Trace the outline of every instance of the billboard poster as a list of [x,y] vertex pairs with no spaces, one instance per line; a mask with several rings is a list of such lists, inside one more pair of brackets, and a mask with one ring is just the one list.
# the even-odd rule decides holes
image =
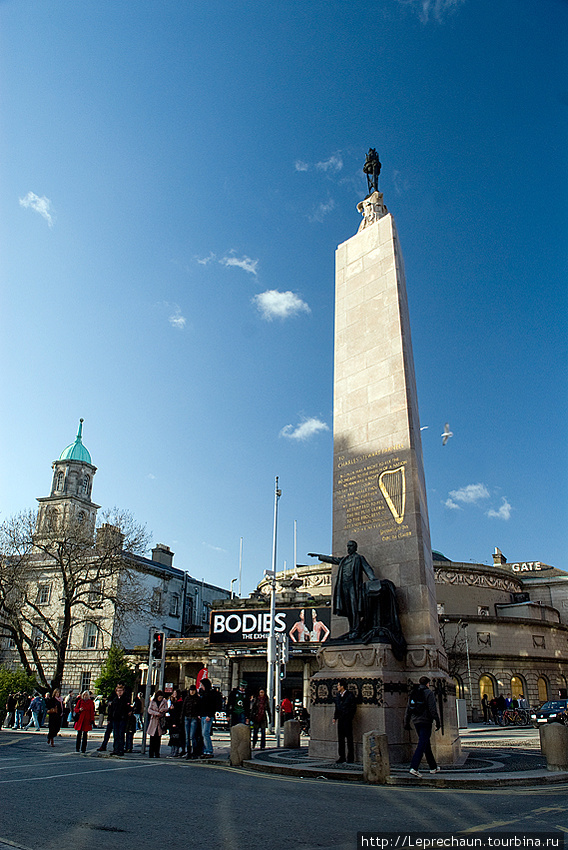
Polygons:
[[[265,643],[269,636],[271,621],[270,608],[250,610],[244,609],[211,611],[209,643]],[[295,644],[320,644],[329,639],[331,611],[329,607],[319,606],[315,608],[277,608],[275,616],[275,633],[288,635],[291,649]]]

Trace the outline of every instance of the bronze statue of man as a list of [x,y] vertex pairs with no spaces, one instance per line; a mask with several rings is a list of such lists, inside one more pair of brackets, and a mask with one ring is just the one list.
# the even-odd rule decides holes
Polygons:
[[378,191],[378,180],[381,168],[381,164],[376,149],[370,148],[366,156],[365,163],[363,167],[363,172],[367,175],[368,191],[369,195],[374,191]]
[[309,557],[316,557],[323,562],[339,565],[333,596],[333,613],[347,618],[349,623],[349,633],[345,636],[349,640],[354,640],[361,637],[364,626],[363,620],[365,612],[364,576],[371,580],[375,578],[374,571],[364,557],[357,552],[357,543],[351,539],[347,544],[347,555],[342,558],[313,553],[308,553]]

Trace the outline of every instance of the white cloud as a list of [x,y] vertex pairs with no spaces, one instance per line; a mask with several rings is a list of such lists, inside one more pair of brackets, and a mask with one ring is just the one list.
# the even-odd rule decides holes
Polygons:
[[491,509],[487,511],[487,516],[492,518],[496,518],[505,520],[509,520],[511,515],[512,507],[504,497],[502,497],[502,503],[498,510]]
[[183,330],[185,326],[187,321],[185,317],[181,313],[181,308],[178,306],[176,306],[173,313],[169,317],[169,321],[172,326],[173,327],[180,330]]
[[482,499],[488,498],[490,494],[484,484],[480,483],[478,484],[468,485],[458,490],[450,491],[449,496],[456,502],[460,502],[469,504],[473,504]]
[[319,170],[327,172],[336,173],[343,168],[343,160],[339,154],[335,154],[331,156],[327,160],[316,163],[315,167]]
[[148,479],[152,480],[156,480],[156,476],[151,473],[150,472],[147,476]]
[[19,204],[25,208],[30,208],[40,214],[48,223],[49,227],[53,227],[53,218],[51,212],[51,202],[47,197],[43,196],[41,198],[31,191],[23,198],[19,198]]
[[254,260],[245,255],[240,259],[234,256],[229,255],[220,259],[219,263],[231,268],[232,266],[240,268],[249,273],[257,275],[257,266],[259,262],[259,259]]
[[202,546],[206,548],[215,552],[226,554],[228,554],[227,550],[223,548],[212,545],[207,543],[203,541]]
[[310,438],[317,433],[321,431],[329,431],[327,424],[316,418],[310,418],[305,420],[295,427],[290,424],[285,426],[280,432],[280,436],[295,440],[304,441]]
[[209,256],[201,258],[196,256],[195,258],[196,262],[202,265],[206,265],[210,262],[216,259],[214,252],[210,252]]
[[321,202],[315,210],[313,214],[309,217],[311,222],[322,222],[325,216],[335,208],[335,202],[333,198],[328,198],[327,202]]
[[301,160],[296,160],[295,165],[295,170],[299,172],[304,172],[309,170],[310,166],[309,164]]
[[450,498],[448,498],[444,503],[445,507],[455,510],[462,510],[462,508],[455,502]]
[[417,9],[420,19],[424,24],[428,22],[431,17],[440,23],[442,22],[445,15],[450,13],[465,2],[465,0],[397,0],[402,4]]
[[280,292],[276,290],[268,290],[253,297],[252,301],[258,309],[264,319],[270,321],[276,318],[285,319],[303,312],[310,313],[309,305],[301,299],[294,293],[290,291]]

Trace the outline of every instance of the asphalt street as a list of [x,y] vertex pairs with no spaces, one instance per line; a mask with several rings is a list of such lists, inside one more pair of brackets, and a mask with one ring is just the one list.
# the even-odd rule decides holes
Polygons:
[[480,790],[400,788],[266,775],[218,765],[166,759],[150,760],[135,754],[122,759],[101,757],[93,753],[99,741],[90,742],[91,752],[84,756],[75,753],[73,738],[58,738],[54,749],[47,747],[45,734],[17,734],[3,729],[0,740],[0,850],[5,846],[50,850],[119,850],[154,848],[225,848],[229,850],[311,850],[355,850],[358,832],[468,832],[476,836],[491,832],[535,833],[561,829],[568,839],[568,786]]

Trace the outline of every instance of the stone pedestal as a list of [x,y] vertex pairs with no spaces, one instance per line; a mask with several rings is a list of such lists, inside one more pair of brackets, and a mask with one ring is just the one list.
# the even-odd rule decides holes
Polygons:
[[360,645],[346,645],[340,646],[329,646],[319,652],[318,659],[321,669],[311,680],[310,756],[333,759],[337,758],[337,731],[333,721],[337,680],[345,678],[358,703],[353,725],[355,761],[363,762],[363,737],[367,732],[376,731],[387,736],[390,761],[396,764],[409,763],[417,740],[415,732],[404,731],[404,717],[409,693],[408,680],[417,682],[420,676],[426,675],[430,678],[442,724],[440,732],[432,734],[432,749],[439,764],[453,764],[461,751],[456,719],[455,692],[453,684],[440,668],[440,659],[433,647],[409,647],[405,662],[398,662],[386,644]]

